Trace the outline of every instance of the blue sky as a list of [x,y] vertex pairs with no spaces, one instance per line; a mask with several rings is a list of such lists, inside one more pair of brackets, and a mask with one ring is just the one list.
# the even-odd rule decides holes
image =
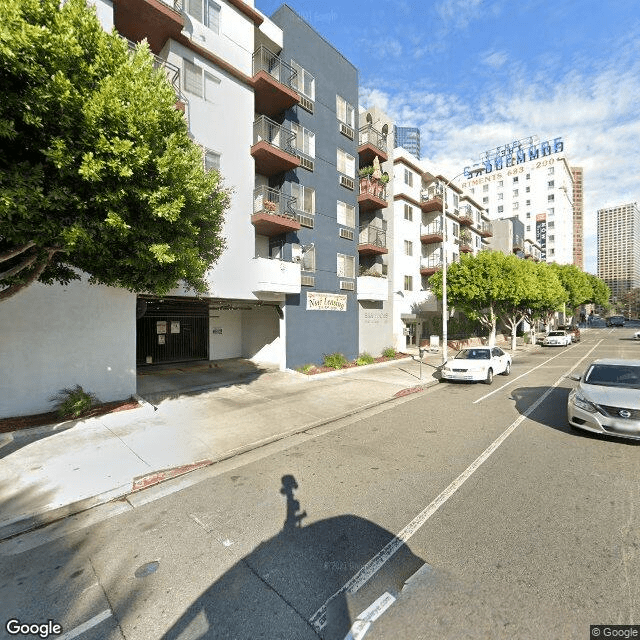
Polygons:
[[[640,10],[639,0],[515,0],[499,2],[476,0],[349,2],[342,0],[289,0],[288,4],[359,69],[361,106],[378,105],[400,125],[421,127],[422,157],[451,178],[477,159],[480,152],[533,134],[543,140],[562,137],[570,164],[584,167],[585,247],[585,270],[596,273],[596,209],[640,200]],[[256,0],[256,7],[268,16],[282,3],[274,0]]]

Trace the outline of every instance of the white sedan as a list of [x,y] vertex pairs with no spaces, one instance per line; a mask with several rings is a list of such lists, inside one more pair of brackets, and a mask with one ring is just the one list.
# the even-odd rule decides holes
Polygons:
[[543,341],[543,346],[567,346],[571,343],[572,339],[570,334],[563,330],[559,330],[555,331],[550,331],[545,337]]
[[636,331],[634,335],[634,339],[639,340],[640,340],[640,331]]
[[511,367],[511,356],[498,347],[471,347],[462,350],[451,360],[447,361],[441,369],[441,380],[483,381],[487,384],[492,384],[494,374],[510,375]]

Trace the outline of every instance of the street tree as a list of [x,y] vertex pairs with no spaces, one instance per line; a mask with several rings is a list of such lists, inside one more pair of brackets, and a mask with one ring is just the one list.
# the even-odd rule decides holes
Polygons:
[[608,285],[603,280],[592,274],[586,274],[590,283],[592,292],[590,297],[586,302],[592,303],[606,308],[609,304],[611,296],[611,291]]
[[535,320],[542,320],[546,326],[550,324],[555,313],[563,308],[568,299],[568,293],[558,276],[557,270],[550,264],[542,262],[534,265],[536,273],[536,280],[537,286],[534,294],[528,302],[530,311],[530,320],[533,326]]
[[[479,321],[489,332],[489,346],[495,345],[497,313],[508,289],[508,284],[505,274],[504,267],[507,256],[499,252],[483,251],[476,256],[468,255],[463,255],[459,262],[455,262],[447,268],[447,295],[448,303],[462,310],[470,318]],[[442,299],[443,287],[442,271],[437,271],[429,280],[432,289],[437,298]]]
[[190,140],[185,116],[176,107],[176,95],[145,43],[134,51],[116,34],[106,33],[84,0],[3,0],[0,4],[0,79],[3,95],[0,105],[0,300],[6,300],[34,282],[67,283],[86,271],[90,282],[120,287],[136,292],[166,293],[180,282],[199,293],[206,291],[205,272],[219,257],[225,245],[220,233],[229,198],[218,173],[205,171],[201,149]]
[[576,265],[566,264],[560,265],[556,263],[551,263],[550,266],[555,272],[567,293],[567,299],[566,304],[569,310],[572,315],[580,305],[590,301],[593,294],[593,290],[591,282],[587,274],[580,269]]

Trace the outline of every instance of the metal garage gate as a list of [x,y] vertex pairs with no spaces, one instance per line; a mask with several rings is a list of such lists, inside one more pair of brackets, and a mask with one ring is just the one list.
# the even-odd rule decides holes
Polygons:
[[137,365],[144,365],[208,359],[208,337],[209,317],[207,304],[197,301],[185,300],[176,301],[139,299],[137,307]]

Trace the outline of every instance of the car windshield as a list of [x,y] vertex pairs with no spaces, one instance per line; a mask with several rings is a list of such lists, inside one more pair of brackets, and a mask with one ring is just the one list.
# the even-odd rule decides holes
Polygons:
[[553,331],[548,334],[550,336],[563,336],[565,335],[563,331]]
[[626,365],[618,365],[594,364],[588,371],[584,380],[586,384],[621,387],[629,388],[640,389],[640,366]]
[[490,359],[490,353],[488,349],[471,349],[465,349],[459,352],[455,357],[455,359]]

